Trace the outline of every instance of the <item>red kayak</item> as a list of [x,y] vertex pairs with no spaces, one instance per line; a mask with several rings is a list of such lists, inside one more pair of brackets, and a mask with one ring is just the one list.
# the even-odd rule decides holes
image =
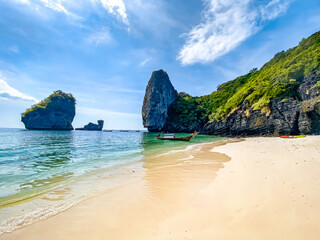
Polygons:
[[290,136],[292,135],[288,136],[280,136],[280,138],[294,138],[294,136]]
[[289,135],[287,136],[283,135],[285,136],[280,136],[280,138],[303,138],[307,136],[305,135]]

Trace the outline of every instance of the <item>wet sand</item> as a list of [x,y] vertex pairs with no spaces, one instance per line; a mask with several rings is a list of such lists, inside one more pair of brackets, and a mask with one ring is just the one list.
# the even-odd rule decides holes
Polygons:
[[320,239],[320,136],[310,136],[299,139],[262,138],[249,138],[242,141],[229,139],[227,144],[221,143],[214,143],[199,145],[184,151],[178,151],[159,156],[148,156],[128,173],[115,176],[123,184],[85,201],[61,213],[47,219],[22,228],[8,234],[3,234],[0,239],[78,239],[180,239],[281,239]]

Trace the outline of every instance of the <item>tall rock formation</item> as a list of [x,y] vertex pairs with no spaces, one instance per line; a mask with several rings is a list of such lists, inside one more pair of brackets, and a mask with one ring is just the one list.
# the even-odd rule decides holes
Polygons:
[[25,129],[36,130],[73,130],[72,122],[74,118],[75,114],[75,99],[72,94],[68,94],[58,90],[45,99],[39,103],[26,110],[25,112],[21,114],[21,120],[25,125]]
[[177,99],[177,92],[172,85],[168,76],[166,72],[162,70],[153,72],[146,88],[146,92],[144,98],[142,110],[143,124],[150,132],[156,132],[162,130],[167,120],[168,114],[168,109],[171,104]]

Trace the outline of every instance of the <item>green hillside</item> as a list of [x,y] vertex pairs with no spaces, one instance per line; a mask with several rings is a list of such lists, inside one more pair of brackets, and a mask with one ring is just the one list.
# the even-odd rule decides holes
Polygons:
[[[209,95],[200,97],[180,96],[171,109],[171,113],[177,114],[180,123],[185,126],[191,123],[196,119],[202,119],[208,115],[209,121],[220,120],[224,120],[230,113],[236,109],[246,100],[249,107],[255,110],[260,110],[268,113],[271,99],[281,97],[284,101],[289,97],[297,98],[296,91],[304,77],[320,67],[320,31],[307,38],[302,40],[298,46],[294,48],[276,54],[273,59],[268,62],[259,70],[254,68],[247,74],[225,83],[219,86],[218,89]],[[194,110],[190,110],[189,102]]]

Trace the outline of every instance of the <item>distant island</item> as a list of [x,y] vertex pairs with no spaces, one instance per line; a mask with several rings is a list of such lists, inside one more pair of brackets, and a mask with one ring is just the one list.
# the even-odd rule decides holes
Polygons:
[[71,93],[65,93],[61,90],[57,90],[52,94],[48,97],[37,104],[34,105],[21,114],[21,120],[24,124],[26,129],[35,130],[73,130],[72,122],[75,116],[75,107],[76,101]]
[[102,131],[104,123],[104,121],[102,120],[98,120],[97,123],[99,124],[95,124],[91,122],[90,122],[82,128],[76,128],[76,130],[80,130],[93,131]]
[[320,134],[320,31],[307,38],[302,40],[298,46],[278,53],[259,70],[255,68],[245,75],[220,85],[217,90],[208,95],[200,97],[193,97],[186,93],[178,93],[171,84],[168,74],[162,70],[153,72],[146,89],[142,110],[143,125],[151,132],[167,131],[172,132],[192,132],[196,130],[201,133],[224,136],[250,136],[292,134]]

